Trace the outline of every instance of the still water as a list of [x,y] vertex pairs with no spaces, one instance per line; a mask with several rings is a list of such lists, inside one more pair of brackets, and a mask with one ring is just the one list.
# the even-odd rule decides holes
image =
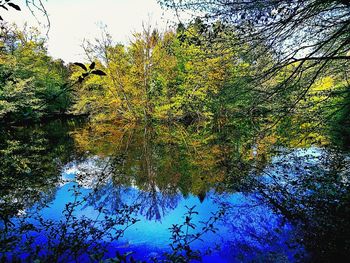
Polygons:
[[[311,254],[309,247],[303,241],[304,235],[294,218],[293,209],[305,210],[307,196],[313,196],[313,187],[296,182],[305,182],[304,178],[312,178],[317,167],[318,177],[329,170],[322,162],[322,157],[328,154],[325,149],[314,147],[288,149],[276,146],[271,152],[253,145],[248,148],[214,134],[189,131],[185,127],[151,126],[144,127],[110,124],[92,125],[76,121],[54,121],[44,125],[27,127],[6,127],[1,130],[1,179],[0,198],[2,242],[0,254],[10,261],[14,255],[24,261],[32,262],[36,259],[48,259],[64,262],[91,262],[103,259],[115,257],[117,251],[125,255],[130,252],[133,258],[150,262],[170,259],[170,255],[187,255],[194,262],[200,258],[204,262],[248,262],[252,261],[295,262],[308,259]],[[176,249],[176,245],[189,242],[189,248]],[[182,225],[180,233],[175,231],[174,225]],[[340,180],[348,180],[346,174]],[[174,232],[179,233],[174,240]]]

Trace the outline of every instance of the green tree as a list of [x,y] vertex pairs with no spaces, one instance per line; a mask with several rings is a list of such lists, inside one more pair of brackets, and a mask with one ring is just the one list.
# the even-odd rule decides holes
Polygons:
[[[202,35],[206,37],[206,42],[212,43],[211,33],[212,24],[218,21],[231,29],[235,37],[231,39],[222,39],[223,45],[227,48],[248,45],[247,49],[243,50],[244,57],[250,58],[252,71],[249,75],[253,88],[251,99],[250,108],[244,107],[250,112],[260,113],[262,112],[269,113],[268,124],[262,131],[272,130],[282,122],[297,112],[302,112],[306,105],[302,101],[311,97],[316,85],[322,82],[324,78],[330,76],[335,80],[334,85],[328,89],[330,94],[326,101],[320,100],[307,104],[312,108],[318,107],[323,109],[323,119],[329,121],[336,115],[329,116],[329,111],[325,109],[324,105],[332,100],[338,96],[337,86],[344,86],[343,92],[349,92],[349,85],[342,82],[349,74],[350,48],[349,44],[350,20],[349,11],[350,7],[349,1],[337,0],[327,1],[311,0],[303,1],[299,0],[285,1],[263,1],[259,0],[249,1],[232,0],[228,1],[215,1],[187,0],[183,1],[171,0],[161,0],[160,3],[167,8],[176,9],[180,15],[182,11],[193,11],[194,17],[201,17],[203,24]],[[336,102],[333,106],[334,113],[349,105],[342,105]],[[316,114],[312,122],[316,124],[320,115]],[[309,110],[304,111],[309,117],[313,117]],[[245,94],[246,88],[242,87],[242,93]]]
[[11,26],[4,24],[1,30],[0,47],[0,81],[2,84],[0,88],[0,114],[1,118],[13,119],[32,119],[54,114],[61,114],[67,111],[71,104],[71,97],[69,92],[64,92],[64,87],[68,77],[68,71],[62,60],[53,60],[47,53],[44,39],[40,37],[39,31],[35,29],[26,27],[20,31],[15,25]]

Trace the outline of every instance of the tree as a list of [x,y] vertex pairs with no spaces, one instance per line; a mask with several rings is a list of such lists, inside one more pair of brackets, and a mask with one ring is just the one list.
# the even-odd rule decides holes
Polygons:
[[92,79],[84,84],[82,89],[78,92],[80,99],[75,107],[76,111],[87,111],[94,114],[95,120],[98,115],[103,119],[115,119],[119,118],[131,120],[145,120],[152,116],[163,99],[163,93],[166,88],[165,86],[174,75],[171,73],[175,67],[174,62],[174,56],[168,52],[165,43],[166,41],[171,42],[171,33],[160,34],[157,30],[153,30],[149,27],[145,27],[141,33],[135,33],[130,45],[126,46],[119,44],[114,44],[109,34],[104,30],[101,39],[96,39],[95,43],[87,42],[85,46],[85,51],[89,60],[98,60],[100,65],[104,67],[108,76],[102,81],[98,79]]
[[15,26],[10,26],[4,23],[1,30],[0,45],[0,59],[1,63],[0,70],[0,118],[5,118],[13,120],[17,120],[39,118],[44,115],[62,113],[66,112],[71,103],[70,93],[64,90],[64,86],[68,77],[68,71],[62,60],[53,60],[47,53],[44,39],[40,37],[40,34],[37,29],[25,27],[22,31]]
[[[260,112],[261,107],[267,109],[274,117],[267,129],[273,128],[288,116],[293,114],[296,108],[300,107],[300,102],[309,96],[310,91],[325,77],[330,76],[337,81],[326,91],[330,94],[329,99],[349,93],[349,82],[339,81],[339,79],[348,79],[350,58],[350,2],[345,0],[331,0],[327,1],[315,0],[284,0],[280,1],[268,0],[255,0],[251,1],[235,0],[222,1],[218,0],[203,1],[199,0],[187,0],[183,1],[171,0],[159,0],[164,7],[175,9],[180,17],[181,11],[191,11],[196,18],[200,17],[204,24],[203,33],[211,45],[211,24],[218,20],[225,25],[230,26],[235,34],[231,41],[223,40],[227,47],[246,45],[245,56],[251,60],[252,70],[249,76],[259,94],[254,98],[255,102],[247,112]],[[334,105],[335,112],[341,109],[338,107],[349,108],[349,104]],[[324,102],[313,102],[312,107]],[[339,84],[344,88],[339,92]]]

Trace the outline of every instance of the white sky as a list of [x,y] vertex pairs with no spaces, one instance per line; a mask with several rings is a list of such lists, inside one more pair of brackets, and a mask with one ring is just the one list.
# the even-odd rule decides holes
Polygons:
[[[133,32],[141,31],[143,22],[149,22],[153,25],[162,30],[173,24],[169,21],[174,18],[169,12],[165,13],[160,7],[156,0],[47,0],[43,0],[49,15],[51,24],[49,35],[48,48],[50,55],[56,58],[61,58],[67,62],[81,61],[85,58],[81,46],[83,39],[93,39],[100,35],[99,23],[106,24],[113,38],[117,42],[127,43],[131,37]],[[26,22],[30,25],[38,27],[45,33],[45,28],[39,26],[38,23],[24,4],[24,0],[18,0],[14,2],[21,6],[22,11],[18,12],[14,10],[10,12],[0,12],[6,22],[14,22],[20,26]],[[45,23],[45,19],[41,16],[40,12],[35,12],[39,20]]]

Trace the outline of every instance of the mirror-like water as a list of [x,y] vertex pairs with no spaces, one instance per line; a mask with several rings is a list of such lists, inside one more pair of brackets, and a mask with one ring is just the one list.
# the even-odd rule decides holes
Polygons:
[[[313,242],[319,236],[313,231],[324,230],[318,242],[333,242],[328,235],[339,226],[325,228],[324,220],[333,226],[338,216],[321,218],[336,205],[340,210],[345,203],[336,195],[344,191],[344,197],[349,186],[347,170],[349,160],[345,155],[319,148],[296,149],[278,148],[263,153],[255,146],[248,150],[237,142],[225,141],[218,135],[190,132],[182,127],[155,126],[151,127],[127,127],[108,124],[93,126],[73,121],[55,122],[39,127],[7,127],[2,130],[0,207],[1,215],[1,254],[10,260],[15,254],[24,260],[31,261],[38,258],[66,262],[94,261],[116,256],[116,251],[126,256],[131,251],[133,258],[140,260],[177,260],[181,257],[194,260],[201,258],[204,262],[277,261],[297,262],[317,257],[317,247]],[[329,179],[335,166],[337,170],[337,178]],[[333,199],[328,201],[329,195],[324,188],[325,184]],[[311,223],[316,217],[320,225]]]

